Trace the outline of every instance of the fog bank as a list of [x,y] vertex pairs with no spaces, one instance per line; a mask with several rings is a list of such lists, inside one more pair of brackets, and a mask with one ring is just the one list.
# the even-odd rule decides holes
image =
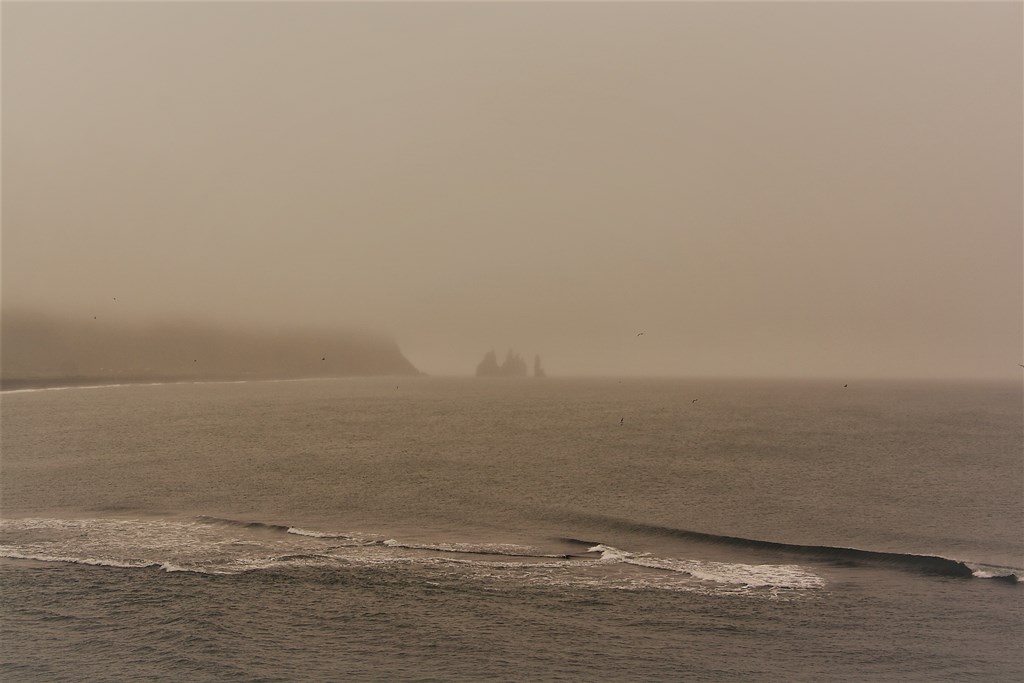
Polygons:
[[277,328],[370,328],[393,335],[416,367],[431,374],[472,374],[482,353],[511,348],[542,356],[551,375],[882,376],[1018,378],[1024,358],[1022,252],[1022,6],[1016,3],[5,3],[2,24],[3,116],[2,296],[4,313],[20,306],[82,318],[117,316],[126,321],[193,319]]

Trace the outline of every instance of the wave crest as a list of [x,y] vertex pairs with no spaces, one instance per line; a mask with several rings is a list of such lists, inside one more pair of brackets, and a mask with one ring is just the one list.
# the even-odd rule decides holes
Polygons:
[[974,576],[974,570],[966,562],[939,556],[907,553],[866,550],[837,546],[802,545],[713,534],[669,527],[601,517],[602,522],[613,528],[643,534],[670,537],[709,544],[788,553],[811,559],[877,566],[887,566],[915,571],[923,574],[967,578]]

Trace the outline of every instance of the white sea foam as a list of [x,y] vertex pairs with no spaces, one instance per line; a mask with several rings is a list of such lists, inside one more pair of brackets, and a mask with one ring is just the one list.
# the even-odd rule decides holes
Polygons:
[[37,392],[99,389],[146,386],[211,385],[242,384],[255,383],[306,382],[319,379],[334,379],[332,378],[289,378],[283,379],[233,380],[188,380],[153,382],[128,382],[85,385],[69,385],[0,390],[0,394],[30,393]]
[[16,551],[0,545],[0,557],[11,559],[16,559],[46,562],[55,562],[119,568],[143,568],[159,566],[154,561],[93,557],[81,557],[26,553]]
[[332,533],[304,529],[296,527],[288,527],[287,533],[301,536],[305,536],[313,538],[337,539],[352,540],[360,540],[352,536],[344,534]]
[[164,562],[158,567],[163,571],[169,573],[187,573],[204,574],[223,575],[235,573],[230,571],[216,570],[208,567],[192,566],[185,566],[176,564],[169,562]]
[[61,391],[77,389],[95,389],[125,386],[120,384],[106,384],[102,385],[61,386],[4,390],[0,391],[0,394],[33,393],[51,391]]
[[600,555],[594,559],[544,554],[536,547],[506,543],[414,543],[388,539],[384,541],[358,541],[352,536],[286,526],[287,534],[265,534],[263,528],[169,520],[65,519],[4,520],[0,526],[7,536],[1,554],[7,558],[133,568],[158,567],[167,572],[234,574],[262,570],[283,570],[308,567],[342,570],[355,566],[394,566],[419,567],[429,573],[448,574],[511,585],[574,585],[633,590],[690,590],[699,585],[717,592],[822,588],[825,581],[797,565],[753,565],[659,557],[596,544],[589,550]]
[[179,384],[189,384],[190,382],[141,382],[119,383],[111,383],[88,385],[75,385],[44,387],[4,390],[0,391],[2,394],[27,393],[56,391],[84,390],[118,388],[136,386],[163,386]]
[[512,544],[490,544],[484,543],[480,544],[458,543],[417,543],[401,542],[394,539],[387,539],[381,544],[388,547],[418,550],[431,550],[456,553],[487,554],[538,557],[562,557],[560,556],[543,554],[535,547]]
[[755,565],[698,560],[657,558],[645,553],[633,553],[605,545],[598,545],[589,549],[589,552],[601,552],[601,562],[620,563],[686,574],[696,579],[724,584],[733,584],[751,588],[818,589],[824,587],[825,581],[820,577],[797,565]]
[[601,544],[588,548],[588,552],[597,552],[601,553],[601,561],[606,562],[622,562],[627,560],[632,557],[632,554],[614,547]]
[[1009,568],[1001,568],[998,570],[992,570],[976,569],[972,572],[972,576],[976,578],[987,579],[1011,580],[1016,583],[1020,583],[1022,574],[1024,576],[1024,570],[1018,570],[1014,571]]

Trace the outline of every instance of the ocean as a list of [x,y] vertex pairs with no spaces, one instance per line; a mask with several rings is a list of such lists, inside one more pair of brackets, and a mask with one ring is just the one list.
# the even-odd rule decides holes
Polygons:
[[0,677],[5,681],[591,681],[1024,681],[1024,492],[1022,391],[1019,383],[854,380],[568,379],[383,378],[164,384],[7,391],[0,398]]

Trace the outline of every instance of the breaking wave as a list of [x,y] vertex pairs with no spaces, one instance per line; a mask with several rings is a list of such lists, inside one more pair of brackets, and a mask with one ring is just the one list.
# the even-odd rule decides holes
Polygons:
[[218,525],[248,529],[269,531],[323,539],[338,539],[354,541],[362,541],[359,537],[347,534],[316,531],[287,525],[254,521],[238,520],[201,515],[197,517],[198,521],[205,524]]
[[[0,558],[69,563],[130,569],[158,568],[166,572],[191,572],[205,574],[235,574],[260,570],[285,570],[313,567],[329,570],[358,565],[474,566],[466,571],[490,576],[492,572],[504,572],[507,578],[533,572],[532,582],[544,570],[559,570],[544,580],[563,580],[570,576],[607,586],[627,575],[634,586],[645,581],[664,586],[717,585],[730,590],[811,590],[823,588],[826,581],[811,568],[795,563],[754,563],[714,561],[700,557],[699,549],[662,556],[622,549],[619,544],[565,537],[558,539],[560,547],[539,547],[509,543],[423,542],[310,529],[283,524],[206,516],[186,520],[44,519],[0,520],[7,542],[0,547]],[[928,555],[872,551],[838,547],[797,545],[710,534],[616,520],[611,526],[641,534],[666,536],[705,543],[784,552],[802,558],[848,565],[895,567],[929,575],[988,579],[1018,584],[1024,571],[1014,567],[974,563]],[[566,546],[580,546],[578,551],[564,553]]]
[[135,569],[142,568],[157,567],[161,564],[155,561],[108,558],[82,557],[37,554],[28,554],[4,548],[0,550],[0,557],[11,559],[28,560],[32,561],[65,563],[120,568],[130,568]]
[[819,589],[824,587],[825,580],[797,565],[756,565],[685,559],[669,559],[654,557],[647,553],[633,553],[599,543],[589,551],[601,553],[601,561],[626,564],[686,574],[698,580],[726,584],[738,584],[747,588]]
[[238,520],[201,515],[196,518],[199,522],[207,524],[237,527],[248,529],[257,529],[287,533],[291,526],[255,521]]
[[976,578],[996,580],[1018,585],[1021,581],[1021,575],[1024,574],[1024,570],[1018,568],[995,565],[983,564],[972,564],[973,570],[973,576]]
[[601,518],[602,523],[616,529],[642,534],[676,538],[710,544],[794,554],[804,558],[858,565],[885,566],[915,571],[921,574],[968,578],[976,576],[976,570],[964,561],[932,555],[865,550],[836,546],[803,545],[728,536],[609,518]]
[[565,559],[570,556],[563,554],[544,554],[531,547],[513,544],[485,544],[449,543],[439,543],[433,544],[400,542],[392,538],[381,542],[386,547],[416,550],[429,550],[450,553],[457,553],[519,557]]

